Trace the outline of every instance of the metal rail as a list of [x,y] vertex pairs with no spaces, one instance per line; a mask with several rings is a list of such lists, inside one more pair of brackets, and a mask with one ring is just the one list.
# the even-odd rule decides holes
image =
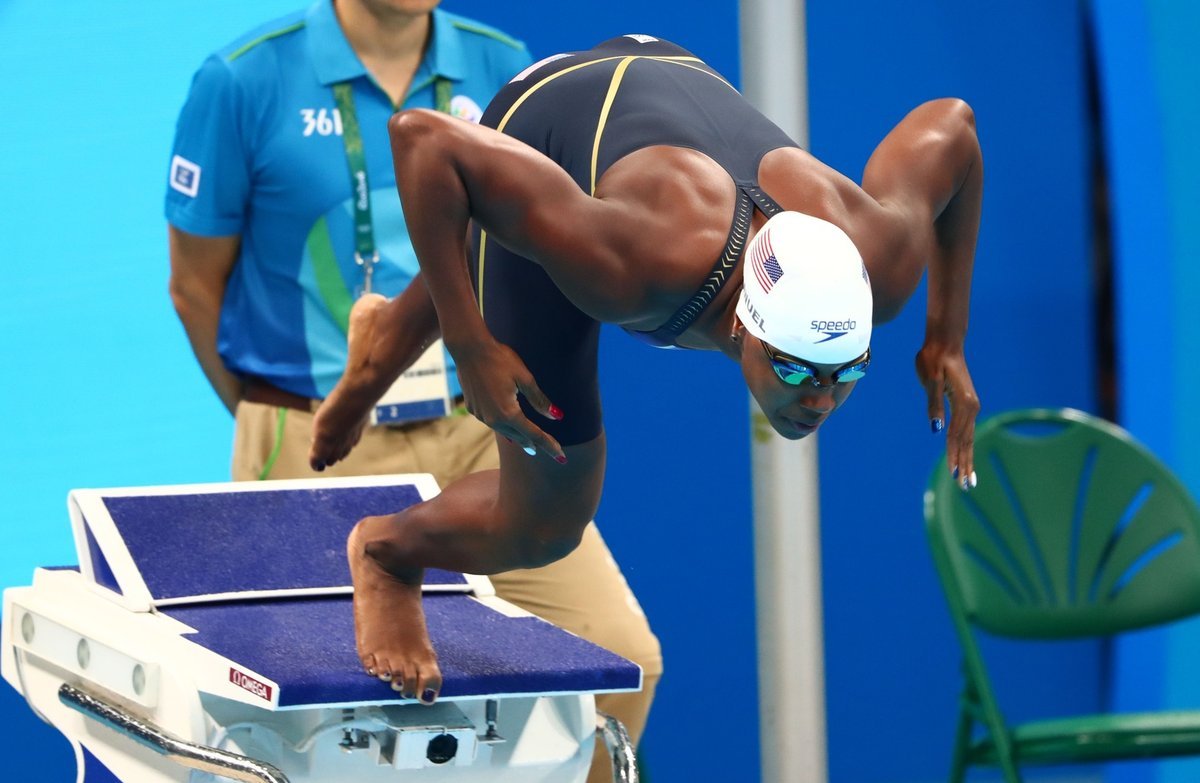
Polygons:
[[154,725],[130,715],[119,707],[88,691],[68,684],[63,684],[59,689],[59,699],[64,704],[128,737],[179,765],[247,783],[290,783],[285,774],[273,765],[226,751],[185,741],[171,735]]
[[[89,691],[64,683],[59,689],[59,701],[70,707],[182,766],[210,773],[245,783],[289,783],[287,776],[273,765],[244,756],[179,739],[152,724],[129,714],[116,705]],[[604,713],[596,712],[596,730],[603,740],[611,757],[614,783],[638,783],[639,779],[634,748],[627,731],[619,720]]]
[[596,717],[596,731],[602,737],[609,752],[613,768],[613,783],[638,783],[639,779],[634,748],[631,740],[623,724],[618,719],[597,710]]

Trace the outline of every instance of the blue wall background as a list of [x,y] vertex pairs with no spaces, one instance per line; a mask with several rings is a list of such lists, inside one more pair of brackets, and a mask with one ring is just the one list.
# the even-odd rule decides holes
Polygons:
[[[1194,41],[1200,26],[1200,6],[1184,0],[1159,0],[1149,3],[1094,0],[1094,27],[1099,46],[1098,70],[1103,85],[1105,148],[1110,174],[1117,289],[1118,372],[1121,379],[1120,415],[1122,423],[1170,464],[1195,495],[1200,495],[1200,453],[1194,447],[1200,427],[1195,401],[1199,370],[1194,358],[1200,351],[1200,326],[1195,313],[1200,300],[1200,183],[1200,155],[1195,141],[1200,128],[1200,59]],[[1200,642],[1200,623],[1195,620],[1121,639],[1115,650],[1113,705],[1124,710],[1200,708],[1200,672],[1195,665]],[[1189,783],[1200,777],[1200,760],[1131,765],[1114,769],[1108,780],[1118,783]],[[1146,368],[1164,366],[1165,370],[1150,379]]]
[[[27,584],[34,565],[73,562],[64,501],[69,488],[217,481],[227,479],[231,423],[197,369],[167,296],[166,232],[161,206],[173,127],[193,72],[209,52],[258,23],[304,4],[306,0],[179,0],[167,4],[117,0],[102,5],[9,0],[0,5],[0,71],[12,75],[0,88],[9,116],[0,126],[0,197],[4,206],[0,250],[6,284],[0,293],[0,363],[6,368],[0,403],[8,418],[0,462],[0,586]],[[748,444],[744,395],[737,371],[713,356],[663,356],[622,337],[605,335],[605,402],[611,452],[608,488],[598,519],[663,642],[668,669],[643,749],[655,781],[703,781],[713,774],[711,759],[694,741],[698,714],[721,702],[723,740],[750,777],[758,775],[756,691]],[[535,57],[586,47],[624,32],[651,32],[686,45],[735,80],[738,66],[736,2],[714,2],[494,3],[481,0],[446,0],[446,8],[489,21],[526,40]],[[73,766],[65,742],[33,717],[14,691],[0,685],[0,753],[13,780],[74,781]],[[682,376],[706,393],[665,398],[656,391]],[[716,466],[720,478],[694,493],[695,476]],[[712,590],[710,575],[720,572],[723,584]],[[714,669],[723,673],[721,692],[714,687]]]
[[[0,4],[0,67],[7,75],[0,96],[9,111],[0,127],[1,256],[7,284],[0,292],[0,408],[8,414],[0,462],[0,585],[26,584],[33,565],[73,561],[63,506],[69,488],[224,480],[231,424],[195,366],[166,294],[167,264],[160,198],[173,125],[191,74],[210,49],[304,0],[178,0],[172,3],[50,4],[11,0]],[[811,142],[815,154],[856,179],[874,145],[914,104],[943,94],[965,97],[977,111],[988,179],[967,354],[987,413],[1025,405],[1095,406],[1092,330],[1089,166],[1096,141],[1086,103],[1084,3],[1019,0],[1004,4],[863,0],[853,5],[809,1]],[[757,725],[748,452],[744,392],[735,369],[712,356],[652,354],[619,335],[605,335],[604,391],[612,457],[600,521],[664,643],[668,670],[643,748],[655,783],[732,779],[696,735],[719,720],[723,757],[737,762],[737,780],[757,778]],[[905,316],[878,332],[872,379],[821,436],[823,555],[831,781],[916,783],[943,779],[948,766],[959,657],[921,531],[920,494],[943,441],[931,435],[910,363],[923,333],[923,290]],[[1196,62],[1190,40],[1200,12],[1185,0],[1094,1],[1118,269],[1122,378],[1155,368],[1147,382],[1122,385],[1122,420],[1199,488],[1200,458],[1186,448],[1200,430],[1190,399],[1198,366],[1178,359],[1200,348],[1198,232],[1191,224],[1198,199]],[[1121,643],[1111,679],[1107,648],[1097,643],[1057,646],[1035,657],[995,643],[988,648],[1012,717],[1103,707],[1110,691],[1117,707],[1195,705],[1200,689],[1191,661],[1200,630],[1191,627]],[[736,81],[738,60],[736,3],[730,0],[553,4],[447,0],[446,7],[496,23],[526,40],[537,57],[627,32],[651,32],[686,45]],[[0,686],[0,751],[14,780],[66,781],[74,778],[65,743],[33,718],[11,689]],[[1195,780],[1195,766],[1122,766],[1108,779],[1142,783]],[[1034,670],[1048,676],[1037,693],[1015,687]],[[682,376],[705,394],[665,394]],[[1040,779],[1079,780],[1078,773],[1049,770]],[[1143,338],[1147,320],[1156,323],[1155,341]]]

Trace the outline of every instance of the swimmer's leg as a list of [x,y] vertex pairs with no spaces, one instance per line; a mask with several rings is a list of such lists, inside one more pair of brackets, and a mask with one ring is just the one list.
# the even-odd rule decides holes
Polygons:
[[567,448],[568,463],[563,466],[544,454],[533,458],[511,443],[500,440],[501,469],[474,473],[454,483],[438,496],[393,515],[364,518],[348,539],[348,557],[354,584],[356,639],[361,662],[368,674],[392,680],[394,689],[431,704],[443,683],[421,609],[421,580],[426,566],[482,574],[542,566],[561,558],[574,549],[598,506],[603,477],[605,442],[603,434],[589,442]]
[[[412,506],[395,515],[363,519],[347,545],[355,584],[356,639],[364,668],[403,679],[403,692],[423,696],[440,688],[441,680],[419,605],[422,568],[433,567],[482,574],[542,566],[566,556],[578,544],[599,503],[604,471],[605,447],[595,369],[600,326],[566,299],[541,268],[495,243],[487,252],[485,280],[476,279],[487,325],[497,340],[517,351],[541,386],[565,410],[567,421],[544,422],[548,432],[566,444],[567,464],[560,464],[544,453],[531,457],[510,441],[497,438],[501,469],[473,473],[453,483],[430,501]],[[392,333],[390,307],[381,311],[374,333],[388,338]],[[415,281],[400,298],[416,288]]]
[[[441,673],[426,630],[421,598],[423,570],[389,563],[386,567],[373,556],[371,542],[380,538],[376,531],[379,526],[387,524],[387,517],[367,517],[357,525],[347,540],[347,554],[354,587],[354,612],[357,648],[366,673],[392,683],[392,688],[411,698],[418,697],[430,703],[441,686]],[[388,629],[407,625],[403,634],[388,633]]]
[[345,458],[360,439],[372,407],[402,372],[409,367],[438,336],[436,312],[419,274],[401,295],[390,301],[378,294],[366,294],[355,302],[349,315],[347,363],[340,381],[318,410],[314,419],[310,464],[318,471]]
[[342,377],[329,397],[323,402],[314,419],[310,461],[315,469],[320,470],[345,458],[360,439],[372,406],[379,396],[373,393],[371,377],[379,371],[371,363],[371,346],[374,340],[379,311],[388,304],[386,298],[378,294],[368,294],[358,299],[353,305],[349,318],[348,343],[348,358]]

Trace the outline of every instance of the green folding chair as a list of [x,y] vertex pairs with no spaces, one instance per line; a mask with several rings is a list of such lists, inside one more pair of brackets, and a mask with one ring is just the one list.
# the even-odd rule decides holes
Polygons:
[[1001,713],[976,640],[977,630],[1028,641],[1104,636],[1167,622],[1200,612],[1200,511],[1180,481],[1150,452],[1119,427],[1075,410],[1024,410],[996,416],[978,427],[975,445],[978,488],[964,493],[948,472],[944,456],[933,472],[925,497],[925,520],[933,555],[964,652],[965,679],[950,779],[958,783],[971,765],[1000,766],[1007,783],[1021,782],[1018,765],[1076,763],[1200,754],[1200,711],[1089,715],[1008,725]]

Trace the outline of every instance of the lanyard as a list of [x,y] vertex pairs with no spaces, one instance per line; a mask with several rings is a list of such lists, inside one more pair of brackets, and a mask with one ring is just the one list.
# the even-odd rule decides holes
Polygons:
[[[342,137],[350,175],[354,221],[355,255],[356,263],[363,268],[363,284],[361,290],[363,294],[371,292],[373,269],[379,257],[374,238],[371,211],[371,194],[361,133],[357,119],[350,81],[333,84],[333,96],[341,119]],[[449,113],[452,85],[449,79],[439,76],[434,78],[435,108],[440,112]]]

